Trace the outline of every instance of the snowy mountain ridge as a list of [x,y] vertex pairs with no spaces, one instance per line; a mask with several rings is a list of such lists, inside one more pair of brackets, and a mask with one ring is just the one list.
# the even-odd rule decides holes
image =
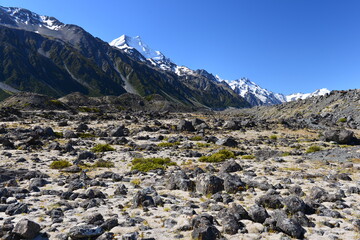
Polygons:
[[285,96],[287,102],[294,101],[301,99],[303,100],[311,97],[318,96],[322,96],[326,94],[331,93],[329,92],[331,91],[326,88],[321,88],[323,89],[319,89],[311,93],[305,93],[307,94],[301,93],[297,93]]
[[[223,82],[227,84],[239,95],[247,100],[252,106],[263,105],[269,105],[280,104],[284,102],[294,101],[300,99],[306,99],[306,98],[325,94],[331,92],[325,88],[317,90],[314,92],[305,94],[299,93],[288,95],[287,96],[280,93],[275,93],[263,88],[246,78],[242,78],[235,80],[223,80],[217,74],[214,78],[219,82]],[[171,71],[180,76],[189,75],[193,76],[201,73],[199,70],[195,71],[183,66],[177,65],[168,58],[163,55],[160,51],[156,51],[152,49],[138,36],[134,37],[130,37],[126,35],[123,35],[118,38],[113,40],[108,44],[123,50],[129,54],[134,54],[133,49],[136,49],[140,56],[137,56],[137,59],[143,62],[147,60],[154,66],[166,71]],[[209,77],[211,80],[213,77]]]
[[7,18],[7,15],[1,14],[0,17],[1,20],[9,25],[22,25],[23,28],[25,24],[31,31],[35,28],[48,28],[46,29],[57,31],[65,26],[66,25],[60,22],[60,21],[53,17],[46,16],[37,14],[25,9],[13,7],[4,7],[0,6],[0,14],[2,10],[3,11],[5,12],[13,18]]

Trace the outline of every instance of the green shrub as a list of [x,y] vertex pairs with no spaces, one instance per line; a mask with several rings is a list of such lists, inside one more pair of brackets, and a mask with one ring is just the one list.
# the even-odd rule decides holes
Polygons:
[[61,132],[54,132],[55,137],[58,138],[63,138],[63,133]]
[[253,159],[256,157],[253,155],[244,155],[243,154],[242,159]]
[[196,143],[197,146],[201,148],[206,148],[211,146],[211,144],[209,143]]
[[306,151],[306,153],[311,153],[319,151],[321,151],[321,147],[316,145],[313,145],[309,147]]
[[277,135],[271,135],[270,138],[272,140],[277,140],[278,139]]
[[54,99],[49,101],[51,102],[49,103],[51,103],[58,106],[63,106],[63,103],[61,101]]
[[112,168],[114,167],[114,163],[110,161],[104,160],[99,160],[95,162],[92,166],[92,167],[107,168]]
[[65,160],[57,160],[59,161],[54,161],[50,164],[50,168],[53,169],[62,169],[68,167],[72,165],[69,161]]
[[96,136],[94,134],[86,133],[80,133],[79,132],[78,137],[83,138],[92,138]]
[[338,121],[338,122],[343,123],[347,122],[347,118],[340,118]]
[[198,136],[194,136],[189,139],[192,141],[201,141],[203,138],[204,137]]
[[85,112],[90,113],[88,112],[92,113],[96,113],[100,112],[100,109],[93,107],[79,107],[78,111],[79,110],[81,112]]
[[166,142],[162,142],[157,145],[159,147],[164,147],[164,148],[176,146],[180,145],[180,142],[172,142],[174,143]]
[[92,148],[91,151],[94,152],[102,152],[113,151],[115,150],[111,145],[107,144],[98,144]]
[[284,157],[287,156],[291,155],[290,152],[284,152],[280,155]]
[[232,151],[225,149],[220,150],[220,151],[209,156],[203,156],[199,158],[199,161],[202,162],[222,162],[226,160],[227,159],[234,158],[235,156],[235,155]]
[[147,172],[151,170],[160,169],[165,169],[169,166],[177,165],[176,164],[176,163],[171,161],[170,158],[136,158],[132,160],[132,170],[138,170],[143,172]]

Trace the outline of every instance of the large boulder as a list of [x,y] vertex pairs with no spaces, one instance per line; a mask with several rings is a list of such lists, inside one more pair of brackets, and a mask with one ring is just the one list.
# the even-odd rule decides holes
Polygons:
[[35,222],[31,221],[27,219],[21,219],[15,226],[12,232],[18,235],[22,238],[27,239],[34,239],[39,233],[41,229],[40,225]]
[[353,144],[357,143],[358,139],[357,139],[352,131],[344,129],[339,129],[341,130],[327,130],[322,133],[322,135],[321,140],[326,141],[333,141],[339,144]]
[[201,193],[205,195],[210,194],[214,194],[223,190],[224,190],[224,181],[218,177],[217,176],[204,173],[197,176],[196,183],[196,190]]
[[71,228],[70,229],[68,235],[72,240],[81,239],[93,239],[99,236],[104,233],[104,231],[101,227],[92,225],[81,225],[79,226],[75,226]]
[[188,131],[192,132],[196,130],[195,129],[192,123],[192,122],[185,120],[180,120],[179,125],[178,123],[177,130],[180,131]]

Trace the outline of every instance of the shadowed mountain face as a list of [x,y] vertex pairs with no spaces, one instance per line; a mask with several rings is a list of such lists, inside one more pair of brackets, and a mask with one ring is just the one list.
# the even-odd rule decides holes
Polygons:
[[128,92],[145,96],[153,94],[158,94],[171,101],[185,105],[218,109],[229,107],[245,107],[250,106],[244,99],[236,94],[226,85],[208,78],[200,74],[188,76],[184,75],[180,76],[172,72],[157,68],[147,61],[140,61],[124,51],[111,46],[107,43],[93,36],[80,27],[73,25],[64,24],[53,17],[41,16],[24,9],[0,7],[0,61],[4,64],[0,65],[0,95],[5,97],[8,93],[18,90],[45,94],[56,97],[60,97],[73,92],[79,92],[91,96],[118,95]]

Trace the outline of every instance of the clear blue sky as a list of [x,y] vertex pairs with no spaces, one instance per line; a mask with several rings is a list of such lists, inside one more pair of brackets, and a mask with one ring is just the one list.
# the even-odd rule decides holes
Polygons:
[[194,69],[203,68],[226,79],[231,80],[246,76],[261,86],[270,90],[287,94],[295,92],[311,92],[319,88],[327,87],[331,90],[360,88],[360,0],[354,0],[180,0],[69,0],[56,1],[44,0],[0,0],[0,5],[23,7],[43,15],[53,16],[65,23],[70,23],[79,25],[92,34],[106,41],[110,41],[124,34],[131,36],[139,35],[151,47],[162,52],[176,63]]

